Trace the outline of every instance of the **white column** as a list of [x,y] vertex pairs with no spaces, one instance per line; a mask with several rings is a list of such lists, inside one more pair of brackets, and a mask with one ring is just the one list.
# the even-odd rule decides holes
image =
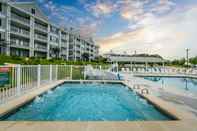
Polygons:
[[34,33],[35,35],[34,28],[35,21],[34,17],[30,17],[30,44],[29,42],[30,46],[30,50],[29,55],[30,57],[34,56]]
[[40,87],[41,75],[41,65],[38,65],[37,68],[37,87]]
[[59,54],[59,58],[62,58],[62,55],[61,57],[62,53],[62,47],[61,49],[62,45],[62,41],[61,38],[62,40],[61,28],[59,31],[59,36],[58,34],[59,40],[59,46],[60,50]]
[[47,47],[47,59],[51,58],[50,57],[50,25],[48,25],[48,33],[46,34],[48,34]]
[[69,37],[70,39],[69,34],[68,32],[67,36],[68,34],[67,39],[67,61],[69,58]]
[[75,36],[74,37],[74,61],[76,61],[76,54],[77,56],[76,49],[76,42],[77,40]]
[[6,41],[8,44],[6,45],[6,49],[5,52],[6,50],[6,55],[10,55],[10,24],[11,14],[11,10],[9,5],[7,5],[6,12],[6,31],[5,35]]

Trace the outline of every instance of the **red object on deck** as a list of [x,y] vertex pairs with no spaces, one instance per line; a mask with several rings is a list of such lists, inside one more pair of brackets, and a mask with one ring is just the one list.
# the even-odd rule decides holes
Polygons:
[[0,67],[0,73],[4,73],[9,72],[9,67]]

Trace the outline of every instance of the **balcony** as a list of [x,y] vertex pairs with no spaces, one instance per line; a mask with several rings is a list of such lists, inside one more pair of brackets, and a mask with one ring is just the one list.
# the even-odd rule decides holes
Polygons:
[[74,48],[77,50],[75,51],[80,51],[82,49],[78,47]]
[[48,40],[46,36],[36,34],[35,33],[34,38],[43,42],[47,42],[47,40]]
[[11,27],[11,32],[18,35],[19,34],[23,36],[28,37],[30,36],[30,32],[26,30],[12,26]]
[[64,34],[61,35],[62,41],[66,41],[68,38],[68,36]]
[[0,12],[0,18],[6,18],[6,17],[4,13],[5,12]]
[[61,47],[66,48],[67,48],[67,43],[63,42],[61,43]]
[[62,39],[62,41],[61,39],[62,43],[65,43],[66,45],[67,41],[66,39]]
[[24,41],[19,41],[11,39],[10,41],[10,45],[13,47],[20,48],[29,49],[29,43]]
[[68,51],[67,53],[67,50],[61,50],[61,54],[66,55],[67,55]]
[[17,21],[18,22],[29,26],[30,24],[30,20],[27,19],[12,13],[11,16],[11,20]]
[[38,31],[48,32],[48,27],[42,26],[44,25],[36,24],[35,25],[35,29],[40,30]]
[[40,51],[47,52],[47,46],[42,45],[38,44],[35,44],[34,47],[34,49]]

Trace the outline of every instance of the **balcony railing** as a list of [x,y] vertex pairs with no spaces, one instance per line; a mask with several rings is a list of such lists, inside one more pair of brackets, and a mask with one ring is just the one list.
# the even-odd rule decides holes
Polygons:
[[48,28],[39,24],[35,24],[35,28],[39,30],[41,30],[47,32],[48,32]]
[[24,48],[29,48],[29,43],[28,42],[24,42],[23,40],[23,42],[21,41],[19,42],[15,40],[11,40],[10,45],[11,43],[11,46],[23,47]]
[[27,36],[31,35],[30,34],[30,32],[26,30],[22,29],[12,26],[11,27],[11,32],[17,33]]
[[39,45],[40,44],[35,44],[34,48],[38,50],[47,51],[47,46]]
[[45,36],[40,35],[36,34],[35,33],[34,37],[39,40],[46,41],[47,41],[47,37]]
[[26,19],[22,17],[12,13],[11,15],[11,19],[16,20],[25,24],[29,25],[30,24],[30,20]]

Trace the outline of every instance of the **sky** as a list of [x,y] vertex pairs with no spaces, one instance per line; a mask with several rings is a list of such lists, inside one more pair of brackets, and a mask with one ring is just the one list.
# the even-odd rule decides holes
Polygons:
[[[36,0],[36,1],[48,18],[56,24],[69,28],[73,27],[81,33],[81,35],[94,37],[95,41],[100,47],[100,52],[101,54],[109,52],[133,54],[134,52],[141,53],[158,54],[167,59],[172,59],[185,57],[186,53],[186,48],[190,49],[189,53],[190,57],[197,56],[197,8],[197,0]],[[21,2],[25,0],[17,0]]]

